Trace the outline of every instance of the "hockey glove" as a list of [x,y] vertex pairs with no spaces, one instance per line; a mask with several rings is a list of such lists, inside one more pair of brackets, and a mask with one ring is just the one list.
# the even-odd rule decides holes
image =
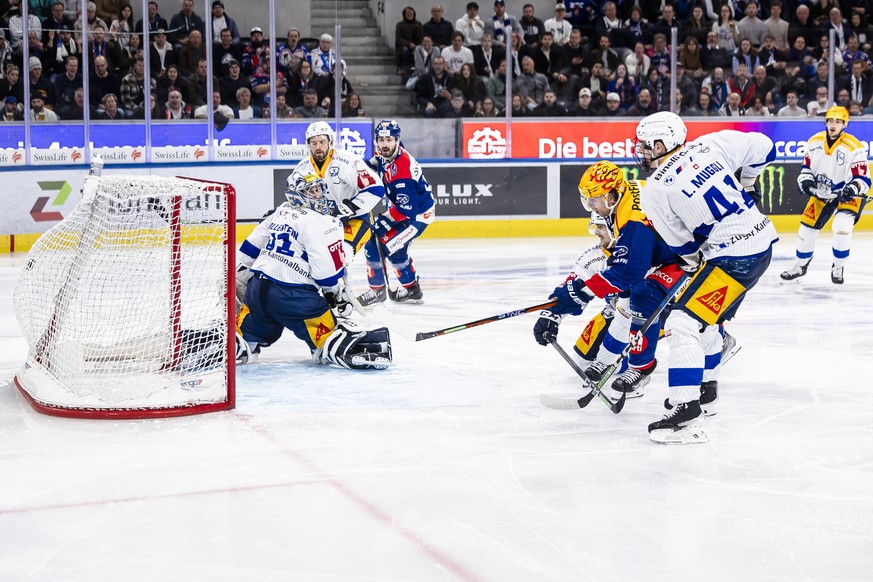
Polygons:
[[252,277],[253,274],[249,268],[243,265],[239,265],[236,274],[236,296],[240,303],[244,303],[248,283]]
[[692,274],[697,272],[704,262],[702,252],[699,251],[696,253],[685,255],[677,256],[676,262],[679,267],[688,274]]
[[808,180],[799,181],[798,185],[802,194],[809,197],[815,196],[814,185],[815,184],[813,180],[810,179]]
[[331,292],[325,292],[324,296],[329,306],[334,312],[337,318],[344,319],[351,317],[354,312],[354,306],[342,293],[338,295]]
[[567,280],[563,285],[556,287],[549,299],[555,299],[557,302],[556,306],[552,309],[555,313],[563,315],[581,315],[584,308],[593,297],[593,294],[586,287],[584,282],[576,276]]
[[400,251],[416,237],[419,231],[415,226],[410,225],[406,227],[398,230],[390,230],[384,235],[380,239],[386,249],[389,256],[393,255]]
[[349,218],[355,215],[359,210],[358,206],[350,200],[344,200],[343,202],[337,204],[337,208],[336,217],[340,219],[345,224]]
[[558,334],[559,325],[564,315],[556,314],[549,310],[544,310],[540,312],[539,317],[533,329],[536,342],[543,346],[548,346],[550,339],[556,339]]
[[851,182],[843,188],[838,197],[839,203],[852,203],[860,194],[860,190],[858,186],[855,182]]
[[762,198],[761,190],[758,181],[757,177],[747,177],[739,179],[740,181],[745,193],[748,194],[756,205],[760,205]]

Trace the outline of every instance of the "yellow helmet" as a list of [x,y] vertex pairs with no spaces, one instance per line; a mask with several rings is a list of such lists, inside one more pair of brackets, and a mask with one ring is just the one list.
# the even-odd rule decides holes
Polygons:
[[592,199],[603,197],[607,207],[611,208],[606,197],[610,192],[615,191],[619,200],[628,187],[622,170],[613,163],[608,161],[599,161],[586,170],[580,180],[578,188],[583,205],[588,211],[592,211],[590,203]]
[[825,117],[825,122],[829,119],[835,119],[842,120],[846,126],[849,121],[849,114],[848,110],[844,107],[837,105],[832,105],[827,111]]

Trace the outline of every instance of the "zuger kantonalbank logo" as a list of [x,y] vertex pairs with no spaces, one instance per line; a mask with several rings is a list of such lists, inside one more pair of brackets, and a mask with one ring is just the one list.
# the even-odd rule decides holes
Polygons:
[[499,130],[489,127],[484,128],[474,131],[472,136],[467,143],[467,153],[470,158],[475,159],[501,159],[505,157],[506,147],[506,139]]
[[340,133],[339,148],[344,149],[353,153],[358,156],[362,157],[366,155],[366,142],[358,131],[346,127],[342,127]]
[[[72,189],[68,182],[62,181],[46,181],[42,182],[36,182],[43,192],[54,193],[54,200],[51,206],[62,206],[66,201]],[[58,221],[63,219],[63,215],[59,212],[44,211],[45,207],[52,196],[40,196],[37,199],[30,213],[35,222],[54,221]]]

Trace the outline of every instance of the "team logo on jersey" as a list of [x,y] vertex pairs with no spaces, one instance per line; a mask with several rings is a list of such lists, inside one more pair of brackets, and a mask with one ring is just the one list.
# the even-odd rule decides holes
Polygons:
[[331,167],[329,171],[329,176],[331,177],[335,177],[339,175],[339,168],[337,167]]
[[595,320],[593,319],[588,322],[588,323],[583,331],[581,336],[582,340],[586,345],[590,345],[592,337],[592,333],[595,322]]
[[720,314],[724,306],[727,295],[727,285],[695,299],[700,303],[715,314]]
[[629,252],[627,247],[623,246],[619,246],[614,249],[613,253],[612,253],[614,257],[618,258],[626,256]]
[[331,329],[330,329],[322,323],[320,321],[315,331],[315,343],[317,343],[326,335],[331,333]]
[[816,211],[815,204],[810,203],[804,211],[803,216],[811,220],[816,220]]
[[846,164],[846,158],[844,152],[838,149],[836,159],[837,160],[837,164],[841,166]]
[[397,195],[397,204],[400,205],[405,205],[409,203],[409,197],[406,193],[401,193]]
[[342,241],[337,241],[328,247],[329,252],[334,264],[335,269],[339,270],[343,266],[344,262],[344,258],[343,245]]

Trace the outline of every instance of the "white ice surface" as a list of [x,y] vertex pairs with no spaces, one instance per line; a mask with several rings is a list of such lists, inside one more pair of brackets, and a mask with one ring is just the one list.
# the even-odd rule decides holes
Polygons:
[[[232,412],[177,419],[141,421],[89,421],[52,418],[33,412],[10,382],[27,351],[12,313],[11,293],[23,255],[0,260],[0,581],[449,581],[780,581],[873,580],[873,235],[857,234],[842,289],[830,286],[830,234],[825,232],[804,285],[785,288],[776,283],[793,253],[794,236],[783,236],[770,269],[728,328],[744,347],[721,374],[719,415],[707,420],[710,444],[668,447],[650,444],[645,426],[661,414],[666,391],[667,342],[658,347],[661,364],[646,394],[615,416],[596,399],[584,411],[553,411],[539,405],[539,394],[580,395],[576,375],[553,350],[533,343],[533,314],[412,344],[394,336],[395,366],[386,372],[356,372],[312,366],[306,348],[289,334],[238,374],[238,407]],[[542,302],[591,238],[484,241],[418,241],[413,248],[427,303],[387,306],[418,330],[431,330]],[[591,306],[582,317],[564,320],[559,338],[567,349],[596,309]],[[364,290],[363,266],[357,263],[353,283]]]

